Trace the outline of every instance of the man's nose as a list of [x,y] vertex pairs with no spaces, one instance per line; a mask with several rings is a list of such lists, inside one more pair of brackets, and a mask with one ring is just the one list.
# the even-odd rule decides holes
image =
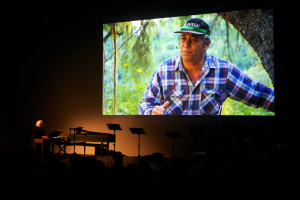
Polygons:
[[190,47],[192,42],[193,41],[189,38],[185,40],[187,41],[184,42],[184,46]]

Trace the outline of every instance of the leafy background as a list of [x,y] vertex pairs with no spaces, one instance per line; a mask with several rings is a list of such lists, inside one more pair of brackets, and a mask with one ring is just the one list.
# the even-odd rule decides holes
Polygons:
[[[209,24],[211,29],[211,45],[207,53],[229,61],[255,80],[262,83],[267,86],[273,88],[273,86],[268,74],[263,68],[260,60],[253,49],[248,43],[234,27],[226,22],[222,17],[215,13],[213,14],[207,14],[166,18],[126,22],[116,23],[117,41],[117,48],[122,47],[117,51],[116,102],[116,115],[139,115],[138,105],[143,96],[152,75],[160,63],[167,59],[179,54],[178,43],[178,34],[172,33],[177,30],[189,19],[193,17],[201,18]],[[111,35],[104,43],[104,54],[106,59],[104,70],[104,78],[103,115],[113,115],[113,93],[114,71],[113,46],[113,38]],[[227,98],[223,105],[222,115],[274,115],[274,113],[259,109],[252,108],[241,103]],[[103,36],[107,35],[111,29],[111,24],[103,24]]]

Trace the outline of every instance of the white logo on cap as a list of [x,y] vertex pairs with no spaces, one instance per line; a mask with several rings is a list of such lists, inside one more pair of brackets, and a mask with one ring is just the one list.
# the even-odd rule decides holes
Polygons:
[[200,27],[200,24],[196,23],[193,23],[189,22],[191,23],[186,23],[185,26],[188,26],[198,28]]

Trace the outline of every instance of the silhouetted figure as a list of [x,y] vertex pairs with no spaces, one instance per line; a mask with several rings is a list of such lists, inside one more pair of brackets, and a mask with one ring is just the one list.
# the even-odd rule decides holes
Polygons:
[[46,138],[46,136],[44,130],[44,124],[43,120],[38,120],[36,123],[36,124],[32,131],[33,138]]
[[[47,143],[46,139],[50,138],[45,134],[44,127],[44,121],[42,120],[38,120],[33,128],[31,133],[30,135],[29,144],[29,148],[33,149],[35,148],[34,139],[36,138],[41,139],[45,139],[43,143],[43,151],[48,152],[49,152],[49,149],[50,145],[48,141]],[[41,151],[40,145],[37,145],[37,151]]]
[[123,167],[123,156],[121,152],[114,152],[113,154],[113,158],[115,165],[115,167]]

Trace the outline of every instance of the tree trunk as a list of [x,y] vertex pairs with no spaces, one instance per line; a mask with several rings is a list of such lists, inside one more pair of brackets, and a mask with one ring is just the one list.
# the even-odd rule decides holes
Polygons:
[[219,13],[225,20],[233,25],[243,36],[254,49],[261,60],[263,66],[269,75],[274,87],[274,37],[273,26],[274,28],[273,15],[273,9],[256,9],[254,10],[250,10],[227,12]]
[[117,65],[117,46],[116,42],[117,44],[116,37],[116,25],[114,22],[112,30],[113,29],[112,33],[113,31],[114,43],[114,78],[113,82],[114,80],[113,95],[113,114],[116,115],[116,81]]
[[[103,70],[102,73],[103,73],[102,76],[102,83],[101,88],[102,94],[104,94],[104,85],[105,69],[105,48],[104,39],[103,42],[103,58],[102,63],[103,63],[102,67],[103,65],[102,70]],[[104,101],[104,96],[105,95],[101,95],[101,111],[103,114],[104,105],[103,107]]]

